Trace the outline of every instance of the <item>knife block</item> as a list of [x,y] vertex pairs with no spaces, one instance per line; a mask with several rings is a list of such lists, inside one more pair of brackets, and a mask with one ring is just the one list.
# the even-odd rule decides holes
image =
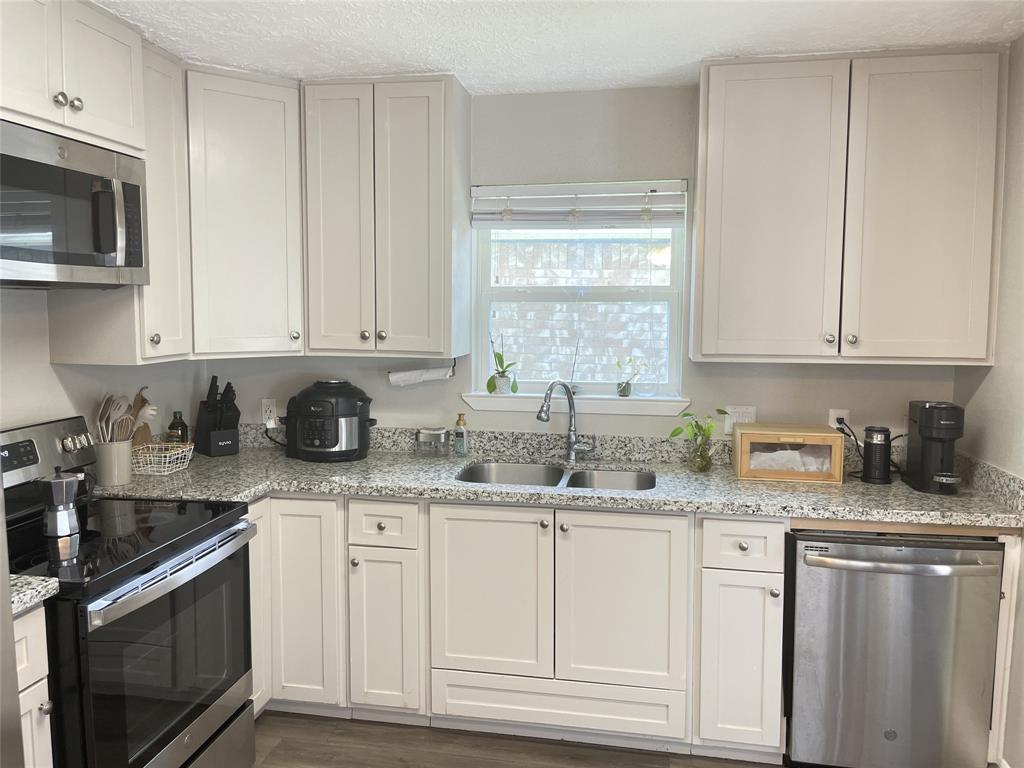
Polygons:
[[[212,457],[234,455],[239,452],[239,432],[237,428],[223,429],[216,429],[214,415],[209,412],[206,407],[206,400],[200,403],[194,431],[194,441],[195,449],[204,455]],[[229,414],[225,412],[224,417],[237,423],[237,419],[233,419],[234,414]],[[237,407],[231,405],[232,409],[237,413]]]

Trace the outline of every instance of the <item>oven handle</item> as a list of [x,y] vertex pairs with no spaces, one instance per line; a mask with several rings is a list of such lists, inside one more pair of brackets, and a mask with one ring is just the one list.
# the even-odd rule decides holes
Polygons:
[[126,216],[123,184],[120,179],[112,179],[112,185],[114,196],[114,207],[116,242],[115,259],[115,266],[124,267],[126,263],[127,250],[126,239]]
[[845,558],[817,555],[806,553],[804,557],[804,563],[809,566],[840,570],[914,576],[944,576],[951,577],[988,576],[999,575],[1001,569],[998,564],[950,564],[863,560],[854,558]]
[[86,605],[88,632],[102,627],[146,605],[185,584],[214,567],[245,546],[257,533],[256,525],[248,521],[242,521],[230,529],[227,535],[222,533],[198,545],[182,560],[171,561],[161,572],[144,574],[126,587],[120,587]]

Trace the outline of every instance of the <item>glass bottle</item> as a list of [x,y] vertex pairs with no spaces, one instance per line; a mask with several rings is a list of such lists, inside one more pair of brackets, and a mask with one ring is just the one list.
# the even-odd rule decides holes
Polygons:
[[188,443],[188,427],[183,419],[181,411],[174,411],[172,420],[167,429],[165,438],[167,442],[178,443]]
[[469,449],[469,433],[466,424],[464,413],[459,413],[453,432],[453,448],[456,456],[464,457],[468,455]]

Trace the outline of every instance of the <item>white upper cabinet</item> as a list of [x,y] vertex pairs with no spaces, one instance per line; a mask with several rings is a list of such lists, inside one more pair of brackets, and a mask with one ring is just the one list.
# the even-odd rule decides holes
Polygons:
[[2,3],[2,73],[0,79],[0,104],[5,109],[141,150],[145,146],[143,87],[142,41],[139,34],[102,10],[79,0],[27,0]]
[[994,53],[862,59],[854,61],[851,91],[845,263],[843,286],[843,354],[851,357],[982,358],[987,357],[997,137],[999,55]]
[[0,2],[0,104],[4,108],[59,123],[64,121],[65,109],[53,100],[63,89],[61,34],[61,3],[57,0],[27,0],[23,2]]
[[707,69],[702,103],[701,164],[691,355],[695,360],[804,362],[850,360],[883,363],[991,363],[990,332],[997,159],[999,155],[999,53],[979,53],[711,65]]
[[377,339],[379,348],[407,352],[442,352],[444,348],[444,233],[443,229],[444,191],[443,167],[444,157],[444,84],[439,82],[376,84],[374,105],[377,260]]
[[318,83],[304,85],[305,103],[308,269],[307,280],[309,340],[306,347],[312,355],[338,352],[436,357],[466,355],[470,350],[471,260],[469,177],[469,96],[454,77],[409,79],[409,81]]
[[[373,84],[364,83],[307,86],[305,90],[307,225],[308,347],[312,350],[373,350],[376,330],[375,318],[374,175]],[[345,285],[345,301],[339,301],[338,290]]]
[[517,508],[431,505],[430,518],[430,586],[432,667],[437,668],[552,678],[554,671],[554,600],[553,579],[554,555],[554,514],[549,510]]
[[302,351],[302,286],[301,201],[298,92],[296,88],[190,71],[188,75],[188,119],[189,123],[195,353],[200,354],[286,353]]
[[179,65],[147,49],[143,54],[146,115],[146,145],[147,251],[150,268],[150,284],[141,288],[142,322],[141,354],[143,358],[160,358],[192,353],[192,302],[188,175],[188,149],[184,73]]
[[705,190],[701,351],[706,355],[770,355],[836,356],[843,239],[844,182],[849,78],[849,60],[816,61],[714,66],[709,69],[707,100],[707,165]]
[[556,675],[557,679],[679,690],[685,690],[688,649],[689,520],[685,517],[660,517],[652,515],[557,511],[555,596],[556,616]]

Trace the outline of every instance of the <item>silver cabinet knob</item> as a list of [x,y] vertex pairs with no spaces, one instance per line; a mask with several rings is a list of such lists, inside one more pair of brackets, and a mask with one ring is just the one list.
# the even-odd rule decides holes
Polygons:
[[71,452],[77,450],[76,444],[74,439],[71,435],[61,440],[61,446],[64,452]]
[[154,333],[149,337],[149,341],[154,345],[158,345],[161,343],[162,339],[161,335],[158,333]]
[[749,543],[745,541],[740,541],[737,545],[738,549],[742,552],[747,552],[749,549]]
[[846,341],[852,345],[858,343],[858,335],[850,333],[846,337]]
[[824,337],[824,341],[828,344],[833,344],[836,342],[836,338],[835,334],[828,333]]
[[360,561],[356,558],[352,558],[350,562],[351,566],[354,567],[358,567],[360,563]]
[[541,529],[548,529],[550,525],[549,521],[544,519],[543,519],[539,521],[539,525]]
[[775,588],[772,588],[769,590],[769,594],[772,598],[776,598],[780,597],[781,593],[779,589]]
[[387,339],[388,337],[388,333],[384,330],[379,330],[376,335],[379,340],[383,341]]
[[361,340],[366,341],[371,338],[371,334],[369,330],[364,329],[360,332],[359,336]]
[[386,530],[386,525],[383,521],[379,521],[376,525],[377,530],[382,532]]
[[568,523],[562,523],[559,527],[560,531],[564,533],[568,532],[570,529],[570,527]]
[[53,97],[54,104],[60,107],[65,107],[69,104],[69,99],[66,93],[62,91],[58,91]]
[[45,716],[49,716],[54,711],[54,705],[52,701],[48,700],[39,705],[38,709],[41,714]]
[[301,333],[296,330],[292,330],[289,335],[290,339],[294,341],[298,341],[301,337]]
[[84,103],[81,98],[76,96],[68,102],[68,106],[74,111],[79,112],[84,109]]

